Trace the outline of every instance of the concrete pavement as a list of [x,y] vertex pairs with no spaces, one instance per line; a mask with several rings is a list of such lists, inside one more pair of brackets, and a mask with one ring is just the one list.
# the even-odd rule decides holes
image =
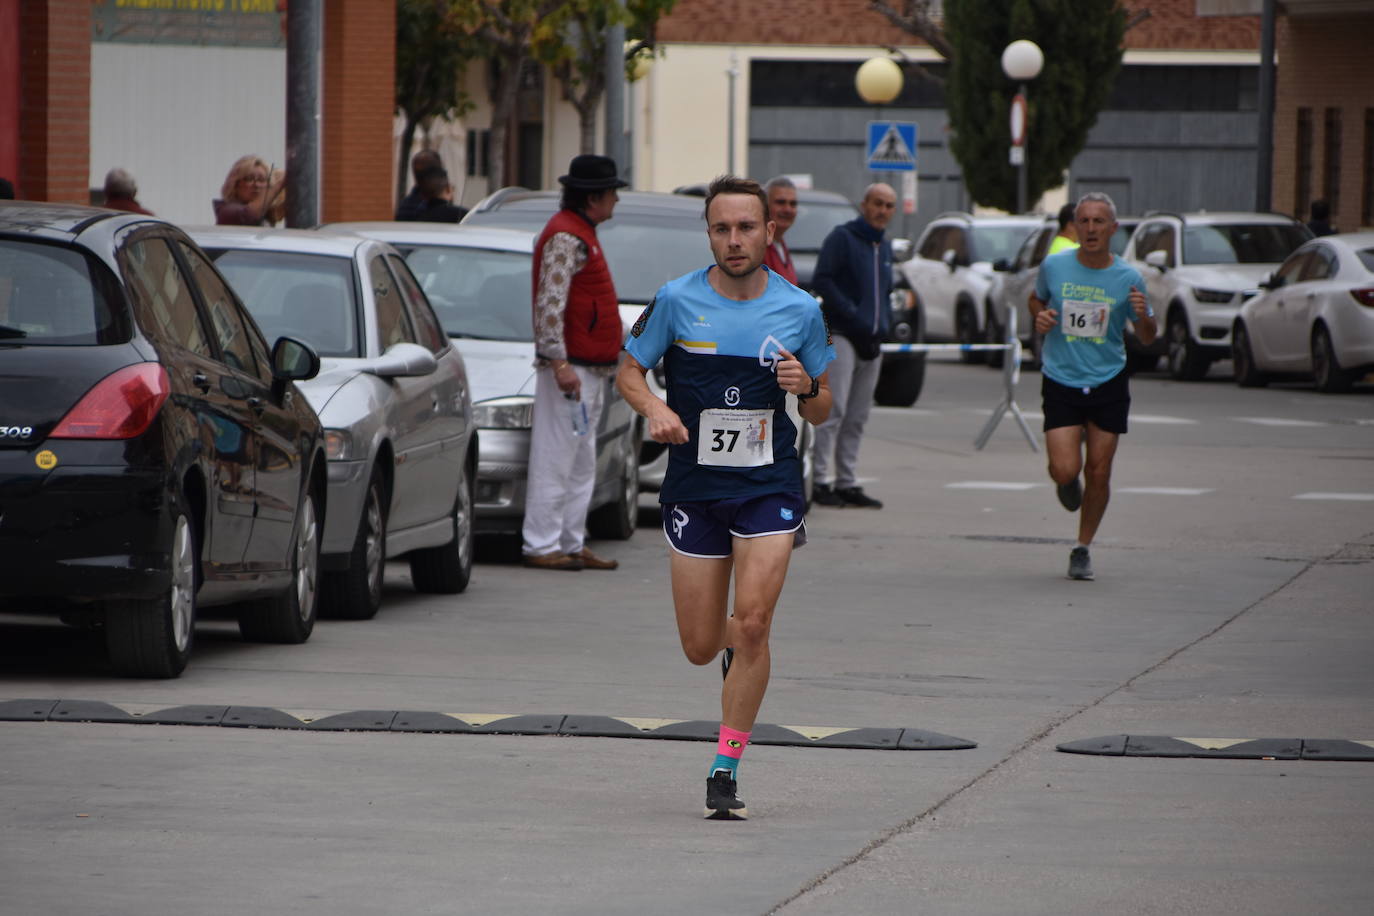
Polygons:
[[[1097,757],[1057,753],[1057,743],[1108,734],[1373,738],[1374,502],[1296,497],[1309,493],[1374,495],[1374,403],[1367,394],[1330,398],[1293,387],[1244,392],[1228,384],[1136,380],[1134,426],[1119,455],[1114,500],[1095,551],[1096,583],[1063,579],[1073,527],[1034,457],[1008,421],[981,454],[971,444],[996,396],[996,374],[979,367],[938,364],[916,410],[875,410],[862,462],[884,511],[816,510],[809,545],[796,553],[775,630],[774,681],[760,721],[823,726],[918,727],[974,739],[976,750],[916,752],[750,747],[740,779],[753,819],[728,825],[698,820],[709,744],[578,738],[301,732],[155,726],[0,723],[5,829],[0,835],[0,913],[808,913],[1091,913],[1123,906],[1145,913],[1365,913],[1374,887],[1374,764]],[[618,573],[553,574],[482,563],[467,594],[449,600],[411,594],[400,565],[389,568],[387,603],[375,622],[325,622],[305,647],[244,646],[224,624],[204,626],[188,673],[177,682],[122,681],[103,676],[98,648],[80,634],[19,623],[2,628],[0,698],[47,697],[155,704],[224,703],[308,710],[384,709],[711,718],[718,707],[719,669],[690,667],[675,646],[661,534],[643,527],[629,544],[597,544],[623,562]],[[1021,405],[1033,413],[1038,375],[1022,379]]]

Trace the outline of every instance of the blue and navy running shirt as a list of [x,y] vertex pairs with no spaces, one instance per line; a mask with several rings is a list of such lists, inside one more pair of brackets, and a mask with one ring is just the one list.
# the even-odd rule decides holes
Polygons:
[[[766,268],[769,283],[761,297],[743,302],[726,298],[711,288],[705,267],[664,284],[634,326],[625,350],[647,369],[663,359],[667,385],[667,403],[678,415],[691,435],[689,443],[669,446],[669,463],[660,492],[661,503],[704,501],[800,490],[800,472],[795,445],[796,430],[785,410],[787,393],[777,385],[775,370],[780,346],[794,355],[812,378],[821,375],[836,355],[817,300]],[[699,422],[703,409],[728,411],[772,410],[772,463],[749,467],[720,467],[698,463]]]

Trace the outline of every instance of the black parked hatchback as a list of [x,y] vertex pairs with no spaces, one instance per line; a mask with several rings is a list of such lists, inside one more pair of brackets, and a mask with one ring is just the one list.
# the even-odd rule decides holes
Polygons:
[[320,528],[325,512],[326,470],[319,419],[292,383],[318,373],[319,357],[304,343],[284,337],[270,350],[257,326],[201,250],[175,226],[156,218],[68,205],[0,201],[0,606],[7,612],[44,614],[103,627],[113,668],[129,676],[176,677],[188,662],[199,608],[229,604],[245,639],[289,643],[307,640],[315,622]]

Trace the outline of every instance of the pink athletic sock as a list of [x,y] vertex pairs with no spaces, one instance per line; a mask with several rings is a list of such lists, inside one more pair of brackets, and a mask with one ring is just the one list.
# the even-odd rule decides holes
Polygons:
[[729,770],[732,779],[736,776],[741,758],[750,737],[750,733],[734,730],[722,724],[719,731],[717,754],[711,768],[711,774],[723,770]]

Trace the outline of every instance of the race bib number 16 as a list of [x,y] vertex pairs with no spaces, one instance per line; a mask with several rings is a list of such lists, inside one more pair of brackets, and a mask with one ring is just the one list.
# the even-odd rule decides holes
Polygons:
[[774,463],[772,437],[773,411],[769,409],[734,409],[712,408],[701,411],[698,441],[698,465],[728,467],[757,467]]
[[1090,338],[1100,338],[1106,335],[1109,310],[1109,306],[1103,303],[1068,300],[1063,300],[1062,305],[1062,329],[1064,334],[1068,336]]

